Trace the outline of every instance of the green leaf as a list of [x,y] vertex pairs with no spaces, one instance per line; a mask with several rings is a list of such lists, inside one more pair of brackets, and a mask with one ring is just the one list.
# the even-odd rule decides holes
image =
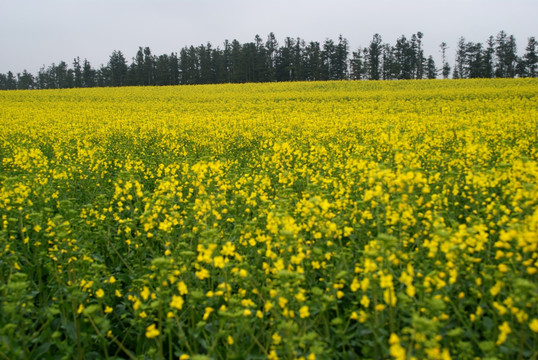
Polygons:
[[490,317],[484,316],[482,320],[482,324],[487,331],[491,330],[494,326],[494,322],[493,321]]
[[453,329],[447,332],[447,335],[450,337],[455,337],[459,336],[464,332],[462,328],[458,327],[458,328]]
[[486,353],[491,351],[495,349],[495,343],[492,341],[483,341],[479,343],[479,345],[480,349]]

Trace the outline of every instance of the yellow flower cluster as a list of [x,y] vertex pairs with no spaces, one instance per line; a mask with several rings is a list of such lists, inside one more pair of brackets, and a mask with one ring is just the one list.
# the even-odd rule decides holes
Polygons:
[[291,83],[0,92],[0,323],[0,352],[5,358],[32,357],[40,349],[61,349],[65,353],[103,357],[194,358],[243,358],[247,356],[275,359],[356,358],[434,359],[530,356],[537,351],[538,313],[538,82],[535,78],[451,81],[346,82]]

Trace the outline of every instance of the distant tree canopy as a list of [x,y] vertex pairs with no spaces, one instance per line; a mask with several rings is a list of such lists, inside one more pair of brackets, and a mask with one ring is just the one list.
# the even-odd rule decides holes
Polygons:
[[129,64],[122,51],[113,51],[106,65],[102,64],[95,70],[87,59],[74,58],[71,67],[64,61],[40,69],[35,76],[28,72],[0,74],[0,90],[23,89],[47,89],[87,87],[199,84],[292,81],[336,80],[360,80],[433,79],[440,75],[444,78],[448,78],[452,69],[452,78],[536,77],[538,69],[538,51],[536,37],[530,37],[523,56],[518,57],[515,37],[502,31],[495,37],[490,36],[485,44],[468,42],[461,36],[457,45],[454,66],[450,66],[446,58],[447,43],[441,43],[442,63],[438,69],[432,56],[425,56],[423,49],[423,33],[412,34],[409,40],[404,34],[397,39],[395,44],[384,43],[380,35],[376,33],[368,46],[350,52],[348,40],[341,36],[336,40],[328,39],[321,43],[315,41],[307,42],[303,39],[286,37],[280,47],[274,34],[270,32],[265,43],[257,34],[253,42],[242,44],[238,40],[225,41],[222,48],[216,47],[209,43],[198,46],[186,46],[177,53],[153,55],[149,47],[140,47]]

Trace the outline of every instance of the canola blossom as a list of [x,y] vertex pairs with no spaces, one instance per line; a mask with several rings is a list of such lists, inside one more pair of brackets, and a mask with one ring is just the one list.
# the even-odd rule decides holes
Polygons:
[[538,83],[536,79],[497,79],[493,80],[361,82],[312,82],[164,87],[74,89],[0,92],[0,357],[7,359],[214,359],[235,358],[302,359],[416,359],[537,358],[538,349]]

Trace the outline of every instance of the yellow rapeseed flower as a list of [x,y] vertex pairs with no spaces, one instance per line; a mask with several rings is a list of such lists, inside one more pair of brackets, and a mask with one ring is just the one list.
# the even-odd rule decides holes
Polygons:
[[300,318],[305,318],[310,316],[309,310],[308,306],[305,305],[300,308],[299,313]]
[[146,330],[145,336],[150,339],[159,336],[160,333],[158,329],[156,329],[156,325],[154,324],[149,325]]
[[531,320],[529,324],[529,327],[533,332],[538,333],[538,319],[536,318],[535,318]]
[[181,310],[183,307],[184,301],[182,297],[180,296],[173,295],[170,304],[170,306],[179,310]]

